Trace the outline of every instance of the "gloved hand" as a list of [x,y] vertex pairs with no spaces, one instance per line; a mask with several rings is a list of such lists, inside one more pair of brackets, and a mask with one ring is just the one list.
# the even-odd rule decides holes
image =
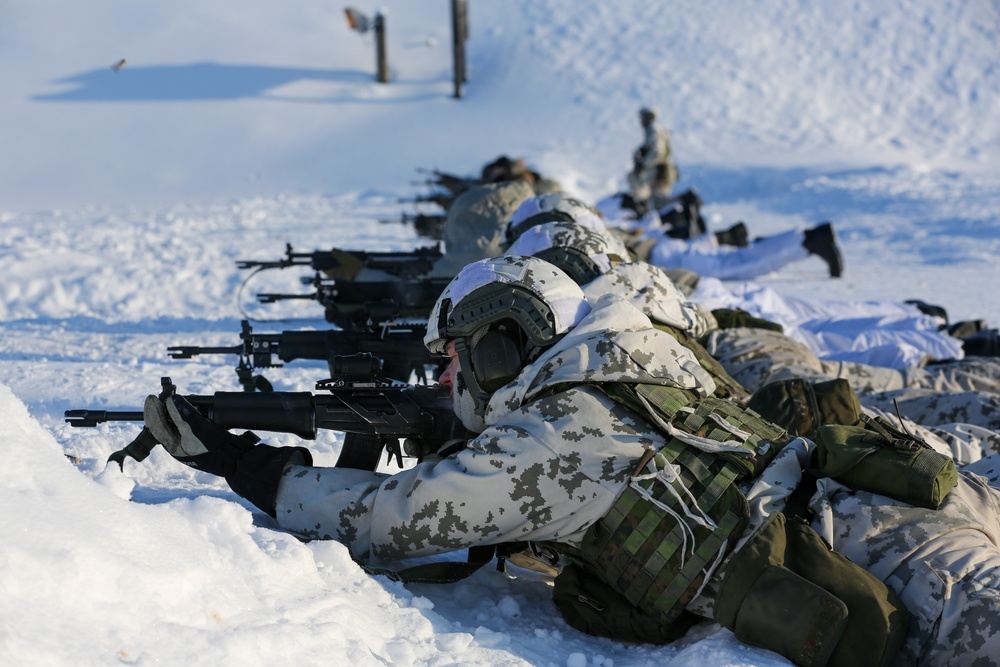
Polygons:
[[310,451],[300,447],[273,447],[259,443],[261,438],[249,431],[237,436],[208,420],[184,397],[175,395],[164,399],[151,394],[146,399],[144,406],[144,419],[148,429],[156,439],[175,459],[197,470],[224,477],[233,491],[273,517],[275,516],[275,501],[280,480],[289,465],[313,465]]
[[250,431],[238,437],[206,419],[191,403],[181,396],[171,396],[165,399],[150,394],[144,402],[144,420],[151,433],[175,459],[193,468],[219,476],[227,476],[234,471],[237,459],[261,440]]

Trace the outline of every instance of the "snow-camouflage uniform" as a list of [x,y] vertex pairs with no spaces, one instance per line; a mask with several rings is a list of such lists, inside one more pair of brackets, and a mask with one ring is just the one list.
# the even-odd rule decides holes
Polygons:
[[627,177],[633,199],[643,202],[653,199],[654,208],[661,206],[670,195],[674,184],[678,176],[677,170],[671,158],[670,134],[668,130],[654,123],[645,126],[643,143],[635,151],[636,163],[635,168]]
[[617,238],[607,230],[603,233],[570,221],[557,221],[539,224],[524,232],[506,251],[507,256],[538,256],[558,264],[560,260],[545,254],[554,249],[571,249],[588,257],[594,265],[590,270],[561,266],[580,285],[589,301],[595,301],[604,294],[611,293],[623,297],[649,317],[656,327],[671,334],[685,347],[691,350],[716,381],[718,396],[742,400],[750,396],[704,348],[696,339],[717,328],[718,323],[707,308],[687,300],[662,269],[642,261],[630,262],[617,253]]
[[675,327],[694,337],[701,337],[717,327],[716,319],[707,308],[689,301],[675,285],[663,269],[641,261],[631,261],[627,253],[622,254],[620,239],[606,229],[602,232],[573,221],[555,221],[537,225],[525,231],[504,253],[513,256],[534,256],[551,248],[572,248],[588,256],[603,274],[581,286],[590,302],[607,293],[618,294],[640,309],[655,322]]
[[521,541],[549,541],[576,547],[588,527],[606,514],[628,482],[632,468],[648,447],[661,448],[665,439],[648,422],[587,383],[604,382],[639,382],[689,389],[708,396],[715,384],[689,351],[679,345],[671,336],[653,328],[648,318],[620,298],[608,295],[567,335],[492,396],[485,413],[486,430],[463,450],[440,461],[427,461],[393,475],[337,468],[289,467],[281,483],[277,500],[277,519],[282,526],[311,538],[339,540],[359,559],[379,562],[435,554],[477,545]]
[[[277,494],[278,523],[308,537],[341,540],[359,559],[393,560],[509,541],[534,540],[577,546],[585,530],[604,515],[626,486],[632,468],[647,446],[660,447],[664,438],[642,418],[586,384],[590,382],[652,382],[710,393],[712,382],[688,352],[667,335],[652,328],[649,319],[617,297],[608,294],[576,328],[491,398],[486,417],[488,428],[462,452],[390,476],[366,471],[290,466]],[[995,574],[1000,571],[1000,492],[987,486],[983,478],[964,472],[940,511],[918,509],[878,495],[852,491],[823,479],[811,505],[819,518],[813,525],[837,548],[887,583],[903,599],[912,615],[905,650],[909,662],[923,664],[972,664],[972,658],[1000,655],[1000,602]],[[744,535],[760,525],[767,514],[781,510],[789,493],[798,483],[813,443],[797,438],[769,465],[748,493],[753,521]],[[688,608],[710,614],[713,584]]]
[[976,357],[904,371],[855,363],[822,361],[804,345],[778,332],[759,329],[736,328],[715,331],[709,335],[705,348],[751,393],[768,383],[799,377],[814,382],[837,378],[848,380],[863,405],[889,412],[895,412],[893,398],[898,404],[900,413],[913,421],[926,426],[965,423],[1000,432],[1000,359],[985,357]]
[[617,294],[627,299],[651,318],[655,324],[660,323],[675,327],[696,338],[701,337],[718,326],[710,311],[698,304],[688,301],[672,282],[662,269],[645,262],[637,261],[612,267],[608,272],[582,287],[589,301],[594,301],[605,293]]
[[[860,400],[869,416],[880,416],[918,435],[938,451],[952,456],[959,463],[967,463],[1000,450],[1000,430],[980,425],[996,418],[995,399],[980,392],[956,390],[962,387],[976,387],[986,391],[992,386],[987,378],[999,368],[994,359],[970,358],[955,364],[935,364],[932,372],[914,368],[906,374],[892,369],[840,362],[822,362],[806,346],[776,332],[745,328],[718,330],[712,313],[699,304],[690,302],[663,269],[641,261],[614,266],[605,274],[582,287],[589,300],[594,300],[604,293],[614,293],[624,297],[650,317],[654,324],[665,323],[700,338],[711,332],[712,355],[717,355],[726,378],[753,391],[770,382],[799,378],[817,383],[842,376],[861,388]],[[904,381],[912,384],[937,382],[935,392],[914,389],[868,393],[870,387],[903,386]],[[912,419],[900,421],[895,414],[894,398],[899,402],[902,414],[935,420],[927,423]],[[949,411],[929,409],[944,402],[952,407]],[[969,409],[982,409],[973,419],[966,418]],[[977,366],[982,368],[977,373],[968,371]]]
[[[934,373],[916,368],[905,373],[891,369],[840,362],[822,362],[804,345],[780,333],[744,328],[729,329],[715,333],[710,344],[726,365],[719,362],[692,337],[701,337],[718,328],[715,318],[703,305],[691,302],[666,271],[642,261],[625,264],[608,259],[613,256],[606,240],[607,235],[571,222],[544,223],[528,230],[508,248],[508,255],[537,255],[551,248],[572,248],[588,255],[604,274],[582,285],[588,300],[593,301],[606,292],[620,295],[645,313],[657,327],[667,329],[694,353],[717,382],[717,395],[744,400],[750,395],[727,371],[725,365],[739,369],[740,378],[755,390],[770,382],[798,377],[814,382],[840,377],[849,378],[863,394],[868,415],[879,415],[898,425],[904,424],[893,413],[892,398],[906,400],[906,413],[924,417],[935,414],[918,403],[938,405],[942,400],[962,409],[989,408],[992,397],[970,392],[955,393],[955,389],[968,386],[988,390],[999,387],[1000,366],[992,359],[969,360],[933,366]],[[906,420],[904,430],[915,432],[939,452],[951,455],[959,463],[977,460],[986,454],[1000,451],[1000,432],[981,427],[979,418],[971,420],[953,411],[946,422],[939,410],[932,430]],[[926,396],[914,390],[869,394],[874,387],[886,389],[922,383],[950,393]]]
[[[502,255],[503,233],[511,216],[523,201],[533,196],[534,190],[526,181],[507,181],[501,183],[472,186],[457,197],[448,210],[443,235],[445,255],[434,263],[430,276],[437,277],[452,277],[468,263],[484,258]],[[364,267],[351,276],[339,276],[360,282],[394,281],[400,277],[381,270]]]
[[594,301],[607,293],[616,294],[623,297],[646,314],[655,326],[670,333],[685,347],[691,350],[703,365],[712,375],[717,385],[716,395],[741,400],[749,399],[750,393],[696,340],[718,326],[712,313],[699,304],[688,301],[672,282],[662,269],[645,262],[637,261],[613,266],[610,270],[582,287],[589,301]]
[[555,221],[547,219],[546,213],[565,214],[573,224],[587,228],[605,237],[601,243],[599,252],[612,253],[624,259],[629,258],[629,251],[623,240],[617,236],[609,233],[606,223],[597,210],[582,201],[563,192],[540,195],[524,201],[511,216],[505,232],[509,243],[506,254],[525,256],[535,254],[529,251],[511,252],[510,248],[523,234],[528,233],[535,227]]

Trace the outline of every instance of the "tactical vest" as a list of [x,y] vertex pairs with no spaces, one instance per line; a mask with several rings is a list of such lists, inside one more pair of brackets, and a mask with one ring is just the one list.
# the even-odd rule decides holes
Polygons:
[[[570,624],[587,632],[623,640],[668,641],[689,604],[747,527],[750,509],[738,483],[754,478],[791,438],[784,430],[737,403],[715,397],[701,397],[692,391],[652,385],[611,383],[596,386],[608,396],[643,415],[665,435],[668,443],[657,452],[650,451],[637,465],[629,484],[605,517],[588,529],[578,550],[560,549],[573,563],[557,577],[554,591],[557,604]],[[591,613],[601,607],[603,613]]]

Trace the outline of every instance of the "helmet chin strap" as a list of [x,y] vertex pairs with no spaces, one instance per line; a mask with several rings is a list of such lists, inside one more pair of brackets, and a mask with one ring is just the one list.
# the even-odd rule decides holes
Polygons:
[[459,361],[459,365],[463,373],[463,377],[467,388],[474,401],[475,406],[474,411],[477,416],[484,416],[490,397],[480,386],[475,376],[471,359],[471,352],[467,338],[463,337],[455,339],[455,348]]

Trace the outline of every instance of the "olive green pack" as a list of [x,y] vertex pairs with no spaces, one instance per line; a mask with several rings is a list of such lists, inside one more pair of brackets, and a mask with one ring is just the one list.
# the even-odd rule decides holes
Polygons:
[[818,427],[827,424],[852,425],[861,418],[861,406],[855,393],[846,380],[838,379],[823,382],[811,383],[801,379],[792,379],[766,385],[755,392],[746,404],[763,417],[785,429],[791,435],[815,438]]
[[735,555],[721,584],[715,607],[716,621],[731,630],[741,642],[775,651],[802,667],[884,667],[892,662],[904,642],[909,615],[898,597],[876,577],[829,547],[803,519],[787,519],[782,513],[774,513]]
[[748,312],[742,309],[722,308],[720,309],[715,309],[711,311],[717,322],[719,329],[724,329],[741,327],[765,329],[779,332],[783,332],[783,326],[779,323],[753,316]]
[[819,475],[832,478],[852,488],[880,494],[914,505],[936,510],[957,482],[958,474],[953,459],[934,450],[922,441],[897,430],[883,420],[862,416],[861,426],[822,426],[818,429],[816,459]]

